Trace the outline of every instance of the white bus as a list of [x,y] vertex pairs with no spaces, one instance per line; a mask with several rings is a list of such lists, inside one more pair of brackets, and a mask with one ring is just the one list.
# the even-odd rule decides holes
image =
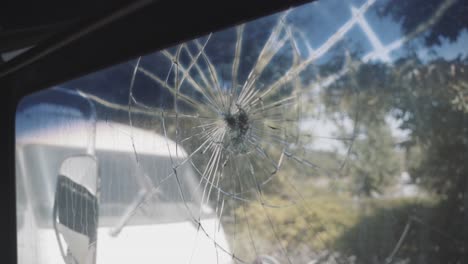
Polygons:
[[[153,132],[121,124],[96,120],[94,107],[88,107],[88,113],[75,105],[65,106],[56,103],[72,99],[84,105],[91,103],[72,93],[65,94],[56,90],[50,90],[27,98],[21,103],[16,116],[16,156],[18,263],[45,263],[50,264],[77,263],[81,264],[166,263],[176,264],[181,263],[231,263],[226,237],[213,208],[200,205],[199,180],[188,162],[176,169],[179,181],[172,175],[174,162],[179,162],[187,156],[184,150],[178,145],[178,159],[174,158],[176,143]],[[194,219],[199,217],[203,227],[203,233]]]

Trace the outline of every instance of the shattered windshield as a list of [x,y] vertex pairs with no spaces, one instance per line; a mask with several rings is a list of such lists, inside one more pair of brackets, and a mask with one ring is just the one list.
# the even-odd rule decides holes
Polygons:
[[[55,187],[62,162],[73,155],[84,154],[94,157],[98,168],[96,176],[98,216],[96,263],[156,263],[465,263],[468,259],[468,181],[468,60],[467,5],[460,0],[416,1],[394,4],[390,1],[357,0],[353,1],[318,1],[191,40],[51,88],[54,106],[44,111],[27,109],[35,104],[25,99],[17,113],[17,166],[21,179],[21,205],[18,252],[26,264],[31,247],[35,247],[33,257],[47,263],[65,263],[59,253],[55,236],[47,233],[52,229]],[[47,199],[37,199],[32,190],[41,185],[50,187],[40,190]],[[58,231],[70,248],[68,254],[77,254],[64,231]],[[43,257],[37,247],[54,248],[53,253]],[[33,114],[55,121],[34,123]],[[79,123],[68,114],[73,111],[82,112]],[[28,240],[42,243],[31,246],[20,234],[28,234]],[[80,99],[86,107],[69,104]],[[50,224],[36,226],[40,218]],[[80,209],[79,217],[89,214]]]

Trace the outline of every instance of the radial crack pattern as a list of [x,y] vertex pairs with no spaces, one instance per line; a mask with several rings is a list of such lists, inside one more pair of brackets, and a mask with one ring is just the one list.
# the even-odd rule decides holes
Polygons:
[[[341,24],[318,45],[313,45],[304,25],[293,22],[302,18],[293,10],[202,37],[138,59],[128,64],[132,67],[126,106],[111,102],[94,95],[83,93],[89,99],[107,109],[125,112],[131,130],[122,132],[130,138],[139,192],[111,232],[111,236],[118,237],[140,214],[158,218],[158,206],[174,200],[178,221],[190,222],[195,231],[190,252],[186,257],[189,263],[201,263],[196,254],[214,256],[210,261],[220,263],[307,263],[354,263],[352,258],[347,258],[334,251],[331,243],[355,222],[354,212],[339,200],[344,190],[349,190],[349,176],[355,168],[347,163],[361,159],[358,152],[353,150],[356,143],[372,139],[363,123],[370,122],[368,112],[375,103],[364,94],[358,72],[367,63],[378,55],[376,50],[364,54],[350,55],[347,36],[354,26],[363,26],[366,12],[373,8],[375,0],[367,0],[358,7],[351,7],[352,16]],[[437,11],[411,33],[401,39],[397,48],[395,42],[385,47],[380,42],[379,47],[389,61],[388,54],[438,22],[453,1],[445,1]],[[319,217],[322,204],[314,198],[323,188],[321,181],[337,196],[331,198],[335,204],[324,209],[335,215],[344,214],[346,219],[328,223]],[[385,261],[390,264],[395,259],[417,221],[410,217]],[[143,128],[161,137],[153,142],[140,142],[135,134]],[[158,155],[148,158],[148,148],[158,149]],[[380,134],[372,144],[380,144]],[[362,185],[371,184],[362,179]],[[259,30],[255,23],[262,24]]]

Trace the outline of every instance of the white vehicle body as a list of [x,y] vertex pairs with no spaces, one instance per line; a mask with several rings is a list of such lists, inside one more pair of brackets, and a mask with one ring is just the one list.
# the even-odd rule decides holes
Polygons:
[[[185,166],[179,170],[179,176],[187,193],[187,201],[180,197],[180,188],[173,177],[161,182],[161,193],[157,195],[142,209],[136,206],[149,188],[144,181],[144,175],[151,171],[152,186],[156,186],[160,180],[167,176],[172,168],[170,153],[175,153],[176,143],[164,137],[149,131],[116,123],[102,122],[93,123],[83,118],[68,118],[73,112],[62,111],[54,121],[45,121],[55,109],[45,104],[17,113],[16,145],[18,237],[18,263],[35,263],[60,264],[64,263],[52,225],[52,211],[57,174],[61,163],[70,156],[84,154],[89,146],[90,137],[94,137],[92,141],[100,178],[99,225],[97,233],[97,249],[96,264],[151,263],[191,263],[195,264],[218,263],[231,263],[232,258],[224,252],[229,250],[224,232],[214,211],[209,207],[200,205],[201,196],[197,192],[198,180],[191,167]],[[186,208],[193,208],[193,213],[201,215],[202,232]],[[187,157],[187,153],[178,145],[178,157],[171,158],[181,160]],[[140,161],[136,163],[137,155]]]

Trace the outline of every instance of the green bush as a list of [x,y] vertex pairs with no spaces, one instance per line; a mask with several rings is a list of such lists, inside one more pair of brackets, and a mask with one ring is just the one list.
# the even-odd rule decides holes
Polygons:
[[[264,196],[264,207],[259,203],[252,203],[236,210],[238,236],[244,236],[234,246],[239,253],[254,257],[250,243],[245,243],[245,239],[252,239],[259,254],[267,254],[275,256],[280,256],[283,249],[287,251],[289,258],[296,259],[301,255],[311,255],[317,252],[334,247],[336,239],[342,236],[350,228],[355,225],[358,219],[350,199],[338,197],[324,196],[293,201],[275,197]],[[232,231],[232,227],[226,229]]]
[[362,205],[363,211],[356,225],[350,229],[334,242],[338,250],[346,255],[352,255],[356,257],[358,263],[397,263],[402,260],[408,263],[466,263],[468,256],[466,241],[468,241],[468,216],[459,208],[454,201],[444,201],[437,203],[433,200],[408,200],[396,200],[364,201]]

